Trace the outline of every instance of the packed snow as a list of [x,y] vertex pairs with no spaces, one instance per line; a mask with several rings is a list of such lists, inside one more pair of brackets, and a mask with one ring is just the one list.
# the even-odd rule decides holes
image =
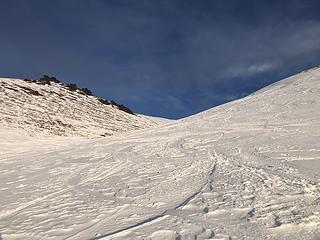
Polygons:
[[320,68],[314,68],[278,82],[246,97],[187,118],[155,127],[103,138],[59,137],[33,138],[21,129],[11,129],[7,126],[0,129],[0,205],[0,232],[3,240],[18,239],[209,239],[319,239],[320,231]]

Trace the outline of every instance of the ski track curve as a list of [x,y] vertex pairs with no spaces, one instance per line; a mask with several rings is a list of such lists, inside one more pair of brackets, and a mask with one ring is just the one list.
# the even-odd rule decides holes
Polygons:
[[[99,236],[98,236],[91,238],[87,239],[89,240],[93,240],[102,239],[107,237],[111,237],[116,234],[132,229],[139,227],[141,227],[145,224],[149,224],[159,219],[169,215],[176,210],[184,206],[194,199],[197,195],[201,193],[206,186],[212,181],[212,177],[214,173],[216,164],[214,162],[212,168],[205,184],[197,191],[192,194],[177,205],[175,207],[167,209],[160,213],[145,219],[126,227],[120,229],[105,233],[99,233]],[[210,160],[214,161],[214,156],[209,152],[208,151],[208,156]]]

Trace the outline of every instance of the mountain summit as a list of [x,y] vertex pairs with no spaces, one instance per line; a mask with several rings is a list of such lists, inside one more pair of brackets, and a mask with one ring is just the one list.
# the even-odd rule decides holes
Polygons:
[[157,124],[161,121],[156,118],[147,117],[135,114],[128,108],[111,100],[104,99],[94,96],[90,90],[86,88],[78,88],[76,84],[69,84],[63,85],[60,81],[55,78],[44,75],[39,80],[0,78],[0,123],[4,126],[23,129],[31,134],[37,134],[67,136],[101,136],[112,135],[118,132],[122,132],[146,128]]

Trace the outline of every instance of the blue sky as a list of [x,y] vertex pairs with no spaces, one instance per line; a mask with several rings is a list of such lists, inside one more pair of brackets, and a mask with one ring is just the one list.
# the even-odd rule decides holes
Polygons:
[[0,77],[38,78],[44,74],[55,76],[65,82],[73,82],[90,89],[97,95],[123,103],[138,113],[171,118],[181,118],[246,95],[264,86],[305,69],[320,64],[320,2],[304,0],[277,1],[219,0],[72,0],[66,1],[32,0],[0,1]]

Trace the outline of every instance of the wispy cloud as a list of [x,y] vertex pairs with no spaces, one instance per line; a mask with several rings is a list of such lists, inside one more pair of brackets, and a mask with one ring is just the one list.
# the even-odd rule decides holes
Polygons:
[[226,69],[225,76],[225,77],[229,78],[234,77],[244,77],[257,74],[262,74],[266,72],[276,68],[280,66],[274,63],[258,63],[260,64],[255,64],[247,66],[230,66],[230,67]]
[[262,73],[266,71],[270,70],[276,67],[276,65],[272,63],[263,63],[261,64],[256,64],[252,65],[247,68],[248,73],[253,74],[258,73]]

